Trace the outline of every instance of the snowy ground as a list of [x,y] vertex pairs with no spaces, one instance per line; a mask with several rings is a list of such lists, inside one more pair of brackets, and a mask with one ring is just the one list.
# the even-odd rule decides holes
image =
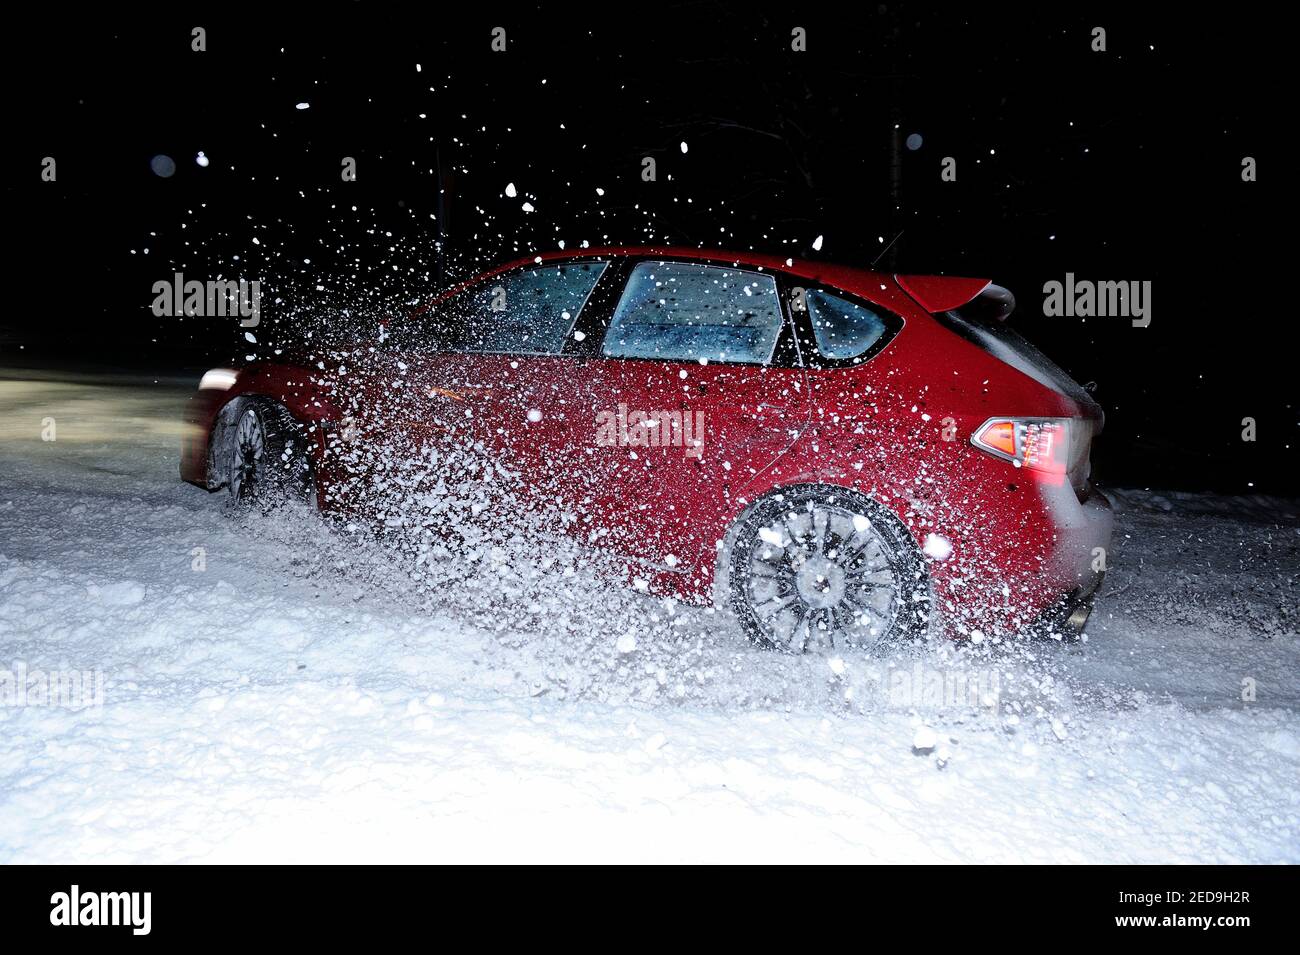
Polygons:
[[[1299,513],[1286,502],[1122,492],[1111,572],[1084,645],[1039,642],[973,652],[948,645],[887,660],[809,656],[797,659],[754,650],[721,618],[566,577],[555,581],[569,619],[548,628],[546,607],[510,608],[489,567],[457,594],[430,593],[412,584],[397,562],[306,512],[281,513],[265,525],[228,513],[222,499],[178,482],[178,416],[189,382],[20,381],[0,374],[0,681],[5,673],[98,669],[105,677],[102,706],[0,705],[0,862],[403,860],[771,860],[1065,862],[1300,862]],[[57,441],[39,439],[45,417],[56,419]],[[1243,702],[1243,680],[1253,681],[1255,702]]]

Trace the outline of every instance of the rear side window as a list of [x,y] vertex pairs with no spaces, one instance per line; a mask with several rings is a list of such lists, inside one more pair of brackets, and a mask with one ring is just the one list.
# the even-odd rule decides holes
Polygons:
[[440,310],[439,318],[444,330],[439,336],[442,350],[458,352],[551,355],[561,352],[581,310],[606,266],[604,262],[581,262],[525,269],[486,280],[460,294]]
[[877,313],[868,308],[820,290],[810,290],[804,295],[818,350],[822,356],[831,359],[851,359],[862,355],[874,346],[886,332],[886,325]]
[[783,321],[775,279],[770,275],[731,268],[694,263],[648,262],[635,266],[607,330],[601,354],[614,358],[653,358],[675,361],[702,361],[766,364],[771,360]]

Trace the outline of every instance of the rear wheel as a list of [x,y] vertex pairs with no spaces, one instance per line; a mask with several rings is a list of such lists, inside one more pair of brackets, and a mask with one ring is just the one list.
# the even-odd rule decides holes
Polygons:
[[313,485],[311,462],[308,454],[306,436],[301,426],[283,406],[265,400],[244,399],[230,412],[233,419],[226,424],[230,430],[228,486],[231,500],[239,505],[257,504],[271,506],[290,500],[308,498]]
[[840,488],[809,487],[773,496],[759,503],[744,520],[733,544],[729,581],[732,607],[748,637],[758,645],[795,652],[836,647],[880,648],[923,637],[928,621],[928,581],[923,560],[907,530],[893,515],[869,498]]

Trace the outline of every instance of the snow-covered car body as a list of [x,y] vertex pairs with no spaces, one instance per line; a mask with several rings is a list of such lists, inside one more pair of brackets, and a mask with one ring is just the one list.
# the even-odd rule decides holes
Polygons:
[[[261,361],[216,375],[192,400],[181,477],[213,490],[228,481],[221,410],[245,395],[276,401],[303,425],[311,446],[318,504],[327,511],[359,506],[343,489],[338,443],[400,432],[416,443],[467,442],[503,463],[527,492],[572,510],[571,529],[583,540],[622,556],[651,590],[699,603],[716,599],[735,529],[758,503],[803,487],[846,489],[888,511],[906,528],[927,575],[928,596],[956,634],[1018,630],[1045,617],[1070,617],[1100,583],[1111,527],[1109,504],[1089,480],[1089,451],[1103,420],[1100,408],[1066,375],[1002,325],[1009,296],[986,280],[909,276],[762,255],[664,248],[607,248],[551,253],[511,262],[441,295],[346,354],[306,353],[292,362]],[[984,321],[961,309],[989,303],[998,316]]]

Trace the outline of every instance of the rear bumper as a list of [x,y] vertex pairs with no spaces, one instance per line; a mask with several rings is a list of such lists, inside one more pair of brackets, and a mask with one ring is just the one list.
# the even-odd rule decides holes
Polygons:
[[1114,523],[1112,505],[1104,493],[1091,487],[1088,496],[1077,505],[1069,520],[1061,526],[1061,544],[1058,550],[1059,565],[1066,571],[1068,582],[1087,593],[1095,592],[1105,571]]
[[1032,629],[1045,631],[1081,633],[1091,612],[1093,601],[1104,580],[1114,520],[1111,502],[1100,490],[1093,488],[1082,503],[1076,499],[1068,520],[1060,527],[1060,543],[1052,561],[1058,572],[1057,582],[1064,594],[1042,613]]

